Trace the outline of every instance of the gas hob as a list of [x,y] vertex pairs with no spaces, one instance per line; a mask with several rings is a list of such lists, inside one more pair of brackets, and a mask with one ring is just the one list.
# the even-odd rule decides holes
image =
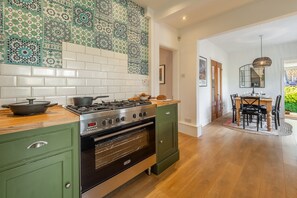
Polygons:
[[118,127],[146,119],[151,118],[156,116],[156,105],[152,105],[150,101],[134,101],[122,100],[124,101],[119,101],[96,103],[87,107],[79,107],[71,105],[66,106],[67,109],[71,111],[80,116],[80,133],[82,136],[100,132],[108,130],[113,128]]

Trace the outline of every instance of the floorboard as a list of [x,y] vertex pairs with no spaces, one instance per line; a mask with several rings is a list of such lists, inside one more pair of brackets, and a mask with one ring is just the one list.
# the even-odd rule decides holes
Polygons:
[[108,195],[107,197],[114,198],[136,197],[161,198],[170,198],[174,197],[189,198],[195,197],[218,198],[267,198],[281,198],[285,197],[290,198],[297,198],[297,120],[288,120],[289,123],[293,125],[293,135],[278,137],[243,133],[221,125],[226,120],[222,118],[210,124],[203,128],[203,137],[197,138],[179,133],[180,160],[166,170],[161,174],[157,176],[153,174],[149,176],[143,173]]

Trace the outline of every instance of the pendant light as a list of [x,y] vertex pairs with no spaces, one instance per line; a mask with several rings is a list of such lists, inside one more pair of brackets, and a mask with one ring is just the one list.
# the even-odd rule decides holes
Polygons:
[[272,60],[268,57],[263,57],[262,54],[262,39],[263,35],[260,35],[261,43],[261,57],[255,59],[252,64],[254,68],[255,66],[255,68],[259,67],[257,68],[262,67],[266,67],[271,66],[272,62]]

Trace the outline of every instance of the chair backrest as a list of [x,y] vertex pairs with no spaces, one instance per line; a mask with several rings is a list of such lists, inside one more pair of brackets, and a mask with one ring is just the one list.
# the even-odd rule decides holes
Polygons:
[[260,97],[244,96],[245,97],[241,97],[241,105],[243,109],[248,109],[250,111],[259,111],[261,110],[260,105]]
[[230,97],[231,98],[232,106],[235,106],[235,98],[238,97],[238,94],[231,94]]
[[278,112],[280,110],[280,106],[281,98],[283,96],[279,95],[276,97],[275,108]]

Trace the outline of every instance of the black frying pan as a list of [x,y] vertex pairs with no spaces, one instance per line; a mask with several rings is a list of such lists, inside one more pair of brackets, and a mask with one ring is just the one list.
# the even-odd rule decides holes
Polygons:
[[110,96],[98,96],[96,97],[74,97],[73,99],[75,107],[76,106],[80,107],[84,107],[91,106],[93,102],[93,100],[95,100],[99,98],[106,98]]

